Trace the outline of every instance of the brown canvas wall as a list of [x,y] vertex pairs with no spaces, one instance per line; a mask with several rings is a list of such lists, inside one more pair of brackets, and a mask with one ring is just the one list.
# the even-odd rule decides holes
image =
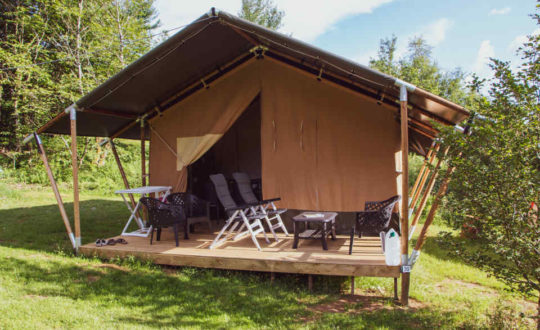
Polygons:
[[[224,134],[259,93],[260,97],[262,173],[263,193],[265,198],[282,197],[281,206],[293,209],[347,211],[363,210],[365,200],[382,200],[396,194],[396,184],[395,153],[399,151],[400,129],[393,113],[371,101],[327,83],[317,81],[314,76],[293,69],[283,64],[266,59],[261,61],[256,61],[231,74],[204,90],[180,103],[161,117],[152,122],[154,129],[176,150],[177,137],[200,136],[210,133]],[[155,185],[170,185],[181,191],[185,188],[187,180],[185,171],[176,171],[176,158],[162,142],[152,133],[150,156],[150,184]],[[228,141],[217,142],[225,145]]]
[[262,73],[262,153],[263,193],[265,198],[282,196],[281,206],[295,209],[349,211],[363,210],[365,200],[382,200],[396,194],[395,152],[399,151],[400,129],[392,113],[370,101],[317,80],[312,76],[293,70],[278,62],[265,61]]
[[[161,136],[172,149],[176,150],[177,138],[182,137],[189,137],[202,136],[206,134],[224,134],[260,92],[260,86],[259,61],[254,61],[249,64],[228,75],[221,80],[211,85],[209,89],[205,89],[179,103],[159,117],[151,122],[152,126]],[[150,185],[171,185],[175,191],[185,191],[187,184],[187,170],[177,171],[177,158],[156,135],[152,130],[150,146]]]

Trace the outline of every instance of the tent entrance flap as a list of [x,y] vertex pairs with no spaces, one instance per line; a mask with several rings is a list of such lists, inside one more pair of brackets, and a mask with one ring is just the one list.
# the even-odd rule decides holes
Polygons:
[[[209,88],[201,90],[188,98],[176,104],[160,117],[156,117],[152,122],[150,157],[150,185],[166,185],[173,186],[173,191],[186,191],[188,180],[187,167],[198,159],[213,146],[238,119],[260,92],[260,77],[259,70],[260,62],[256,61],[249,64],[209,86]],[[173,146],[177,152],[177,156],[166,146]]]
[[181,137],[177,138],[177,170],[182,171],[186,166],[190,165],[200,158],[204,154],[224,135],[221,134],[205,134],[207,135],[192,137]]
[[209,177],[211,174],[222,173],[228,178],[232,178],[233,172],[244,172],[253,180],[260,182],[261,174],[261,154],[260,135],[261,133],[260,100],[258,96],[242,114],[223,136],[211,148],[189,167],[189,179],[188,190],[198,196],[209,200],[213,200],[213,189]]

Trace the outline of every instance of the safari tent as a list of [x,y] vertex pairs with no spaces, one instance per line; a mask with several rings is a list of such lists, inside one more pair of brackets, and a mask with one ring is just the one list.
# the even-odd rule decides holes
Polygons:
[[[143,186],[171,186],[173,191],[191,191],[204,196],[208,190],[208,175],[214,173],[229,175],[240,170],[259,180],[263,198],[281,197],[279,206],[291,210],[354,212],[363,210],[366,201],[379,201],[395,195],[403,196],[400,208],[402,267],[385,266],[378,241],[366,238],[351,257],[341,250],[346,240],[333,242],[335,248],[328,251],[292,249],[283,244],[259,251],[252,251],[243,246],[212,250],[202,249],[204,239],[193,239],[177,248],[165,241],[151,246],[144,240],[130,239],[126,246],[97,249],[91,245],[81,246],[78,201],[77,166],[74,167],[75,207],[73,234],[50,170],[49,175],[57,196],[61,212],[75,247],[83,253],[110,256],[136,255],[164,264],[263,271],[329,275],[402,277],[402,300],[407,303],[410,261],[408,247],[409,232],[418,221],[416,216],[433,188],[435,176],[425,164],[417,181],[409,190],[407,153],[414,152],[425,156],[426,163],[437,164],[437,131],[434,122],[457,127],[469,116],[468,111],[460,106],[400,80],[218,10],[212,9],[60,113],[34,134],[46,163],[47,159],[39,138],[41,133],[72,134],[75,149],[77,136],[106,137],[113,147],[115,138],[140,139],[144,158],[144,141],[149,141],[149,168],[142,167]],[[119,163],[119,167],[127,188],[141,185],[126,178]]]

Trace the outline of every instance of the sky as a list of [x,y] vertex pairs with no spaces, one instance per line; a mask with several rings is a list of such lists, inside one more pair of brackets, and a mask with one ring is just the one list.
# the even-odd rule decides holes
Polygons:
[[[408,40],[416,36],[422,36],[433,48],[432,55],[442,69],[448,71],[459,68],[468,73],[474,72],[485,79],[491,75],[487,65],[490,57],[512,61],[515,67],[520,60],[515,54],[516,49],[525,41],[526,35],[540,32],[540,28],[528,15],[534,12],[535,0],[336,0],[274,0],[274,2],[285,14],[282,27],[279,31],[328,51],[366,65],[371,57],[376,56],[380,40],[395,35],[398,39],[398,57],[406,54]],[[217,1],[197,0],[157,0],[156,5],[162,25],[160,29],[167,30],[188,24],[208,11],[212,6],[235,15],[240,10],[241,0],[221,0]]]

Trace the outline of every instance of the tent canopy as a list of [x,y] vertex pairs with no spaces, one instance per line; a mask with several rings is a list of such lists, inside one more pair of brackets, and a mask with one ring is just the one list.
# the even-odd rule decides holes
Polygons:
[[[76,102],[78,110],[78,135],[140,139],[140,127],[135,122],[142,117],[149,119],[159,115],[196,92],[209,86],[220,77],[226,75],[237,67],[258,57],[269,57],[349,90],[377,100],[380,104],[398,109],[399,89],[394,78],[362,65],[329,53],[280,33],[262,27],[224,12],[213,9],[159,45]],[[460,106],[423,90],[418,88],[408,94],[411,107],[409,125],[421,139],[428,139],[436,134],[431,125],[432,120],[449,125],[455,125],[467,118],[469,114],[467,110]],[[39,129],[38,133],[70,134],[69,117],[63,112]]]

